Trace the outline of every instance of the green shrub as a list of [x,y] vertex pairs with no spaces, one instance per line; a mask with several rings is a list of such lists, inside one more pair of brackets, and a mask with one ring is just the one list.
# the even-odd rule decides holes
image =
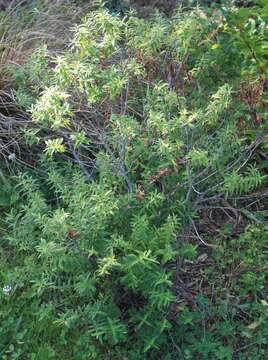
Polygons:
[[[241,25],[237,9],[205,12],[199,8],[186,13],[180,9],[171,21],[157,14],[151,19],[141,19],[131,12],[123,19],[101,8],[89,14],[81,24],[76,26],[70,47],[57,58],[41,51],[31,59],[17,78],[16,100],[26,107],[33,121],[22,130],[26,142],[38,153],[34,171],[24,169],[14,180],[12,203],[5,204],[4,230],[1,248],[1,335],[0,352],[2,359],[194,359],[197,355],[202,359],[262,359],[267,349],[267,308],[265,286],[267,275],[266,247],[267,227],[260,229],[267,215],[253,204],[265,207],[264,189],[266,176],[261,160],[267,153],[265,107],[264,54],[256,61],[253,52],[243,45],[244,32],[237,41],[236,26],[246,32],[251,19],[249,12]],[[252,36],[263,43],[263,25],[255,27]],[[257,223],[246,228],[247,221]],[[231,229],[224,224],[231,219]],[[261,21],[267,22],[265,13]]]

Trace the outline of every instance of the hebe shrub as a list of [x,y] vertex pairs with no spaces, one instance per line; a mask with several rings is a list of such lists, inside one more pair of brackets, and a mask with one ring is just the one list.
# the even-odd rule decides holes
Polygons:
[[[238,328],[235,316],[228,322],[229,311],[223,312],[224,295],[212,301],[201,294],[195,296],[191,306],[181,298],[187,292],[181,284],[184,264],[195,261],[199,246],[217,255],[218,238],[204,232],[198,220],[208,206],[221,208],[227,200],[239,206],[239,198],[251,192],[260,188],[266,178],[255,155],[256,148],[266,146],[264,108],[259,109],[259,102],[265,102],[264,85],[258,61],[251,64],[250,73],[241,71],[237,64],[243,58],[247,67],[252,53],[237,50],[239,58],[225,55],[233,40],[228,15],[234,22],[236,14],[206,13],[199,9],[185,13],[181,10],[170,21],[156,13],[154,18],[143,20],[130,13],[124,18],[112,15],[102,8],[89,14],[81,25],[76,26],[70,47],[56,59],[40,51],[41,59],[47,61],[47,77],[40,78],[38,91],[33,85],[26,65],[23,83],[18,81],[17,94],[24,93],[33,99],[31,109],[32,127],[24,129],[25,140],[32,146],[44,150],[35,166],[36,171],[24,171],[16,180],[16,204],[4,219],[8,230],[3,236],[2,255],[5,260],[2,278],[3,286],[10,285],[1,295],[2,300],[0,353],[3,358],[22,359],[153,359],[192,358],[197,355],[205,359],[231,359],[236,344],[230,335]],[[220,330],[216,334],[210,323],[213,316],[217,317]],[[252,277],[249,272],[242,280],[247,287],[252,286]],[[245,98],[245,91],[257,93],[257,100]],[[248,85],[247,91],[242,85],[245,80]],[[254,290],[257,295],[261,287]]]

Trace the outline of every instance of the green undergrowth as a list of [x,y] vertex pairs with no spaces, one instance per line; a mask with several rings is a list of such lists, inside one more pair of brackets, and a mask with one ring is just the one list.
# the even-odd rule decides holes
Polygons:
[[[134,12],[126,13],[124,17],[110,13],[103,7],[89,13],[81,23],[73,28],[73,36],[68,47],[57,56],[44,47],[35,52],[22,68],[8,67],[14,82],[13,97],[27,120],[20,124],[18,145],[24,148],[24,154],[16,150],[5,161],[14,174],[4,170],[1,174],[2,187],[0,199],[1,222],[0,273],[0,357],[4,359],[196,359],[267,359],[268,307],[267,280],[268,271],[267,180],[267,29],[268,7],[261,3],[250,8],[226,7],[205,9],[178,10],[172,19],[168,19],[158,13],[150,19],[139,18]],[[19,166],[19,161],[24,156],[28,166]]]

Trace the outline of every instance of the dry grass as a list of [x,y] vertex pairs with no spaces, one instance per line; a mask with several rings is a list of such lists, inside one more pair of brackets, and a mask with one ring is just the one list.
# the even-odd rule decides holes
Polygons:
[[1,78],[0,89],[6,89],[10,87],[10,79],[6,70],[6,66],[10,64],[18,66],[22,66],[29,55],[42,45],[46,44],[50,51],[55,52],[59,52],[65,47],[70,31],[71,26],[77,21],[81,20],[81,16],[85,13],[85,7],[90,7],[85,5],[81,6],[74,5],[71,1],[45,0],[22,1],[19,2],[12,0],[5,11],[1,12],[0,23],[0,76]]

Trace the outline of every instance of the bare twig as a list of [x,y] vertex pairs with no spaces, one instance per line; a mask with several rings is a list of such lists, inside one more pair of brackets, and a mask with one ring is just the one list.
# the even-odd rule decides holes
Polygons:
[[208,247],[213,247],[213,248],[217,247],[216,245],[212,244],[210,244],[206,242],[201,238],[200,234],[199,234],[195,224],[193,220],[191,220],[191,222],[195,231],[196,234],[198,238],[202,244]]

